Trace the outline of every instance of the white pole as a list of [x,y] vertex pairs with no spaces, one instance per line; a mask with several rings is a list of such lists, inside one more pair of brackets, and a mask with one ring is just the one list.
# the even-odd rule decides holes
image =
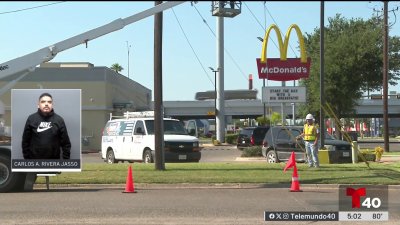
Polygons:
[[292,122],[293,120],[292,124],[294,127],[295,123],[295,103],[291,103],[292,107]]
[[[282,121],[282,125],[285,125],[284,120],[285,122],[284,109],[284,105],[285,107],[284,102],[281,102],[281,113]],[[284,81],[282,81],[282,87],[285,87],[286,86],[286,82]]]
[[225,120],[224,97],[224,19],[222,16],[218,16],[217,19],[217,25],[216,23],[217,29],[217,63],[219,70],[217,82],[217,113],[216,122],[217,130],[217,134],[216,139],[221,143],[225,143]]

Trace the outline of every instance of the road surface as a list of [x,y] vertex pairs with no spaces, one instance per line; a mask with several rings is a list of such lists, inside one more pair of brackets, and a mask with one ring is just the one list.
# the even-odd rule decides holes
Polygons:
[[[75,188],[54,187],[49,191],[41,189],[26,193],[8,193],[0,195],[0,218],[1,224],[18,224],[43,225],[54,224],[65,225],[69,224],[80,225],[102,225],[139,224],[143,225],[152,224],[208,224],[217,224],[221,225],[244,224],[252,225],[263,224],[369,224],[372,222],[364,222],[360,223],[348,222],[268,222],[264,222],[264,211],[326,211],[331,212],[338,211],[338,186],[302,186],[303,192],[289,192],[287,188],[273,188],[266,184],[242,186],[237,185],[227,186],[201,187],[157,186],[137,188],[137,193],[121,193],[124,189],[123,185],[117,186],[83,186]],[[398,186],[389,189],[389,222],[379,222],[380,225],[389,224],[400,224],[400,190]]]

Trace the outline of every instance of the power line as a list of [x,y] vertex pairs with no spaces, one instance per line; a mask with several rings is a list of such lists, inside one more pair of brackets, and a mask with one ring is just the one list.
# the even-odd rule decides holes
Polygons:
[[[263,26],[255,15],[252,11],[247,5],[247,4],[243,2],[244,4],[250,12],[253,17],[261,27],[262,28],[265,33],[266,31],[266,25],[264,28]],[[278,50],[279,50],[279,48],[275,41],[272,39],[271,40]]]
[[192,45],[189,40],[179,20],[173,8],[172,7],[172,11],[184,36],[191,49],[200,65],[207,76],[211,83],[215,86],[214,82],[212,80],[208,74],[204,66],[198,56]]
[[3,12],[0,12],[0,14],[6,14],[19,12],[23,11],[30,10],[38,8],[45,7],[53,5],[63,3],[67,1],[62,1],[60,2],[56,2],[43,5],[32,7],[16,10]]
[[[207,22],[198,10],[194,4],[191,5],[195,8],[195,9],[203,21],[209,29],[214,36],[215,38],[216,36],[216,34],[215,33],[208,24]],[[224,46],[224,50],[228,55],[234,63],[239,70],[240,70],[246,81],[247,81],[247,79],[244,73],[236,62]],[[225,107],[232,107],[229,102],[225,101]],[[209,79],[211,80],[207,73],[206,73]],[[217,91],[215,91],[215,95],[217,95]],[[202,65],[203,70],[204,70],[204,66]],[[219,90],[220,92],[225,90]],[[213,87],[216,87],[216,83],[215,86]]]
[[[243,2],[243,3],[250,12],[251,13],[253,17],[261,27],[263,27],[258,19],[254,14],[250,8],[249,8],[245,2]],[[275,24],[279,27],[277,22],[276,22],[274,18],[268,9],[265,5],[264,3],[264,12],[265,14],[265,10],[266,10],[272,19],[274,23]],[[289,46],[296,58],[298,57],[291,44],[289,42]],[[279,48],[275,42],[274,42],[272,38],[271,40],[272,40],[274,44],[278,49],[279,51]],[[263,28],[264,32],[266,32],[266,28],[267,27]]]
[[[261,23],[252,11],[247,5],[244,1],[243,3],[250,12],[253,17],[263,30],[265,32],[266,30],[266,26],[263,26]],[[266,18],[265,16],[265,20],[266,22]]]
[[[234,59],[227,49],[224,46],[224,50],[235,65],[237,68],[241,73],[245,80],[247,81],[247,78],[245,74],[242,69],[241,69],[239,65]],[[211,29],[211,28],[207,22],[198,10],[195,5],[193,5],[198,14],[214,36],[215,38],[216,36],[215,32]]]
[[[189,45],[196,57],[203,70],[207,76],[210,81],[214,86],[213,85],[214,89],[216,90],[216,81],[213,82],[212,80],[206,71],[204,66],[201,62],[196,52],[192,46],[178,18],[173,8],[172,9],[173,13],[178,23],[181,30],[185,37],[185,38]],[[225,102],[225,105],[229,107],[231,107],[231,105],[229,103]],[[216,91],[215,91],[215,95],[217,95],[217,91]],[[221,91],[220,89],[219,91]]]
[[[397,16],[395,12],[396,11],[392,11],[394,16],[394,22],[389,25],[389,27],[391,27],[395,25],[397,21]],[[397,12],[398,8],[397,6],[396,10]]]
[[[396,12],[397,11],[399,10],[399,6],[398,5],[394,6],[391,10],[388,10],[388,15],[391,11],[393,13],[394,17],[394,22],[388,24],[388,27],[391,28],[395,25],[397,21],[397,17]],[[381,9],[377,8],[381,6],[374,5],[376,6],[372,8],[373,12],[377,13],[376,14],[376,17],[381,18],[383,17],[383,8],[379,8]],[[368,8],[372,9],[369,7],[368,7]]]

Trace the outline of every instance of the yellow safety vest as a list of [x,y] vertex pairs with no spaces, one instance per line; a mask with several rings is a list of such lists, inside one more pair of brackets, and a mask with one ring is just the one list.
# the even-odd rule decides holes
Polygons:
[[304,127],[304,140],[307,141],[314,141],[316,138],[316,127],[313,123],[312,125],[305,124]]

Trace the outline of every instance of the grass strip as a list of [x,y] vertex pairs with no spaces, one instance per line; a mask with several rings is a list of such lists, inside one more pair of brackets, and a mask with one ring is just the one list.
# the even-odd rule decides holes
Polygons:
[[[132,165],[134,183],[176,184],[185,183],[261,183],[271,184],[291,183],[292,170],[282,172],[286,163],[269,164],[262,162],[246,162],[224,163],[218,163],[166,163],[166,171],[156,171],[154,164],[129,163],[111,164],[87,163],[83,165],[82,172],[64,172],[50,179],[50,183],[55,184],[125,184],[129,164]],[[319,169],[313,168],[308,168],[307,164],[299,163],[297,164],[300,182],[306,184],[400,184],[400,163],[380,163],[370,162],[370,170],[364,163],[352,164],[323,164]],[[36,183],[45,183],[44,177],[39,177]]]

